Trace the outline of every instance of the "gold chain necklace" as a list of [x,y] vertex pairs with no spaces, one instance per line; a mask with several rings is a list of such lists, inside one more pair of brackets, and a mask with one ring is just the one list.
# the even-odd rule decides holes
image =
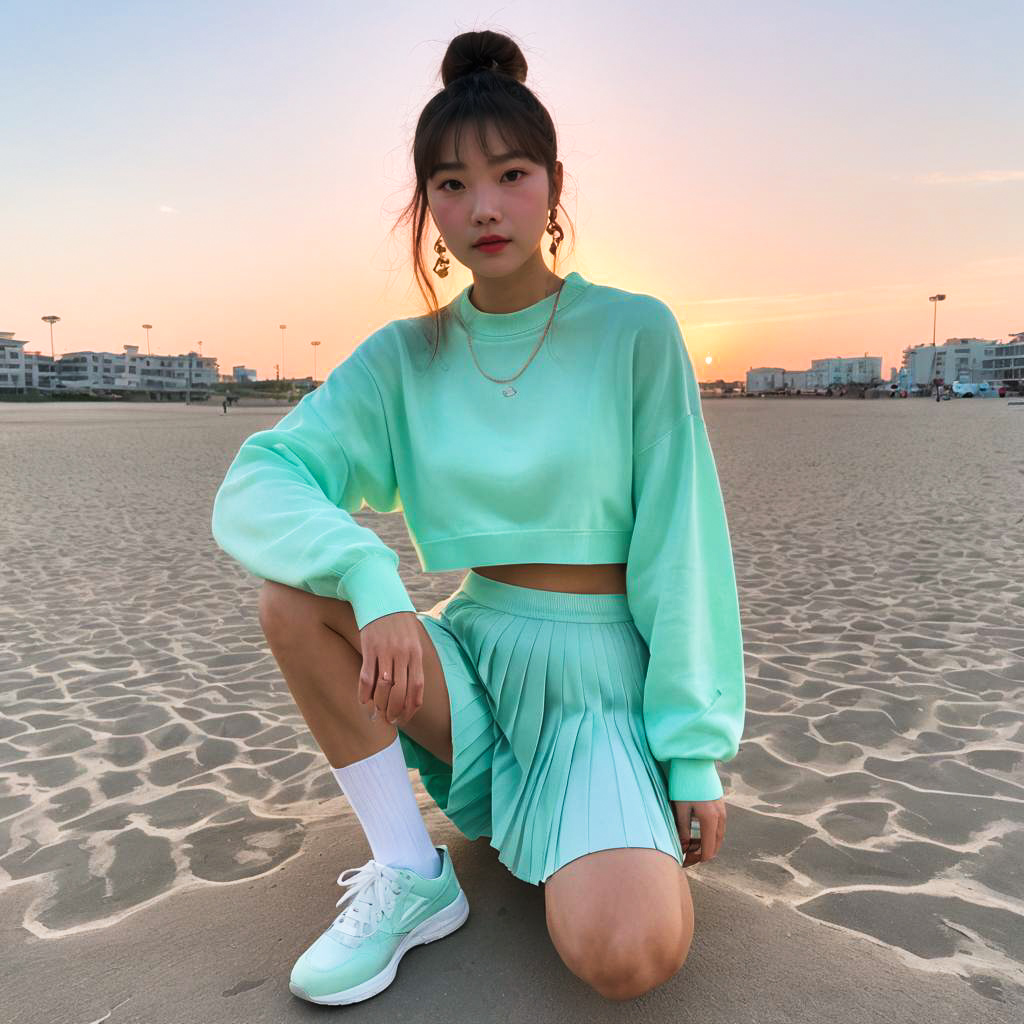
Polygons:
[[499,378],[491,376],[482,369],[473,350],[472,342],[469,330],[463,322],[463,327],[466,331],[470,353],[480,373],[492,381],[510,385],[502,390],[503,397],[511,397],[518,393],[516,389],[508,383],[515,380],[524,372],[539,350],[547,334],[556,310],[562,289],[565,283],[563,278],[555,295],[555,301],[547,323],[541,336],[529,358],[520,370],[510,378]]

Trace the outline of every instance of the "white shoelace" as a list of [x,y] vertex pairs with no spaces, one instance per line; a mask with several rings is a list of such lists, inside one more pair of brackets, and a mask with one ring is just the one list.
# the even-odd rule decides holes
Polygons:
[[[337,902],[336,907],[351,898],[352,902],[337,916],[332,926],[346,945],[355,946],[363,939],[375,933],[381,920],[394,909],[396,895],[400,891],[396,886],[399,872],[395,869],[372,858],[361,867],[348,869],[340,874],[336,883],[349,889]],[[354,871],[351,878],[345,877]]]

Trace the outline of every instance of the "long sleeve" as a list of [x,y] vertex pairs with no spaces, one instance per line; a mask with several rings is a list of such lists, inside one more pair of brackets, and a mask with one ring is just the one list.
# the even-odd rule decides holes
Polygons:
[[700,405],[699,389],[675,319],[669,314],[656,335],[639,339],[635,368],[635,421],[641,442],[633,452],[634,528],[627,559],[627,594],[634,621],[650,652],[643,693],[643,715],[650,749],[666,770],[670,800],[692,801],[719,799],[724,791],[714,763],[731,759],[738,751],[745,715],[745,683],[741,624],[731,544],[720,484]]
[[384,614],[416,610],[398,572],[399,554],[383,543],[373,531],[358,524],[350,515],[366,505],[379,512],[393,512],[401,507],[383,401],[376,382],[357,351],[332,370],[320,387],[309,393],[272,428],[252,434],[242,443],[214,498],[211,528],[216,544],[258,577],[287,584],[317,595],[349,600],[359,629]]

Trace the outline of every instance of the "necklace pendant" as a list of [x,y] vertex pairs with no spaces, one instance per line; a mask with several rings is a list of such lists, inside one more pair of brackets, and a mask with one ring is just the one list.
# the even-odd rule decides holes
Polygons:
[[517,394],[517,390],[511,385],[502,390],[502,394],[507,397],[511,397]]

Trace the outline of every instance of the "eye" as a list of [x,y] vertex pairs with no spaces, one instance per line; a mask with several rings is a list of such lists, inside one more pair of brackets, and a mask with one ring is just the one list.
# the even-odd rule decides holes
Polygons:
[[[446,185],[451,182],[459,183],[457,179],[448,179],[438,185],[438,189],[442,191],[452,191],[445,188]],[[524,176],[528,173],[522,169],[514,168],[505,172],[505,174],[510,174],[515,173],[515,174]],[[520,180],[518,177],[516,181]]]

